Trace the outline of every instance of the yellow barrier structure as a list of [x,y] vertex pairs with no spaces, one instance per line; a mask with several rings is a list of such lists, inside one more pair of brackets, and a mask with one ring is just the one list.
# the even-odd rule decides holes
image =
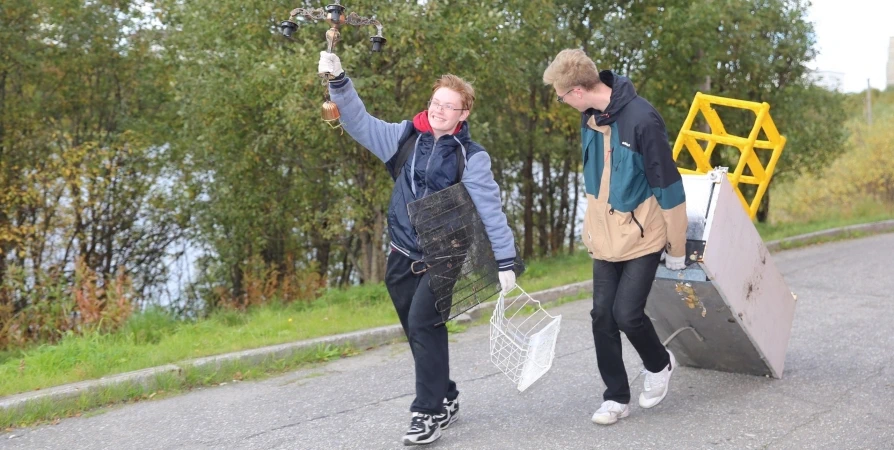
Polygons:
[[[766,191],[778,160],[785,146],[786,138],[779,133],[769,113],[770,106],[767,102],[759,103],[708,95],[697,92],[687,117],[675,142],[673,154],[675,162],[685,145],[696,165],[695,169],[678,168],[681,174],[705,174],[713,170],[710,162],[711,156],[718,144],[739,148],[741,154],[734,170],[728,177],[735,191],[750,217],[754,219],[762,198]],[[756,114],[755,122],[747,138],[728,134],[719,116],[713,106],[716,105],[749,110]],[[691,130],[692,126],[700,111],[710,127],[710,134]],[[749,203],[739,188],[740,183],[757,185],[757,191]],[[757,155],[755,149],[772,150],[768,164],[764,167]],[[762,129],[767,140],[757,140]],[[750,170],[751,175],[743,175],[746,167]],[[707,141],[706,147],[702,146],[699,141]]]

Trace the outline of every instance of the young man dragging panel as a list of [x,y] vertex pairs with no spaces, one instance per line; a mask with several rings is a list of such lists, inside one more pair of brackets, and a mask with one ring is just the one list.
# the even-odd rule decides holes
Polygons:
[[598,369],[606,387],[602,404],[591,418],[597,424],[612,424],[629,415],[630,387],[622,356],[621,331],[625,334],[642,359],[646,370],[643,390],[639,397],[639,406],[651,409],[664,399],[676,364],[673,354],[663,346],[644,310],[662,253],[666,251],[665,265],[670,270],[684,270],[687,217],[682,180],[673,160],[663,119],[650,103],[637,95],[630,80],[609,71],[598,71],[594,62],[580,49],[568,49],[560,52],[544,72],[543,82],[555,88],[557,100],[578,110],[582,116],[582,153],[587,203],[582,239],[593,259],[593,307],[591,314]]

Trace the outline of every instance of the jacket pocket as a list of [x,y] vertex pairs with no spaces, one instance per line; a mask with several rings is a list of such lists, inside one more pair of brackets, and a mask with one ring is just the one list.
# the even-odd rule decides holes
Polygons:
[[605,213],[606,225],[606,240],[608,243],[608,249],[613,259],[623,258],[635,247],[640,235],[638,229],[631,219],[630,213],[621,212],[614,209],[609,205]]
[[594,249],[592,237],[592,230],[590,216],[590,206],[588,205],[585,211],[581,238],[590,255],[594,255]]
[[607,220],[607,214],[608,208],[607,204],[596,200],[593,196],[587,194],[587,206],[584,219],[583,239],[590,253],[594,258],[603,259],[609,258],[611,254],[610,250],[611,240],[607,233],[611,227]]
[[644,230],[641,222],[636,216],[634,212],[620,212],[610,207],[608,211],[609,219],[612,222],[614,231],[620,236],[629,237],[642,237]]

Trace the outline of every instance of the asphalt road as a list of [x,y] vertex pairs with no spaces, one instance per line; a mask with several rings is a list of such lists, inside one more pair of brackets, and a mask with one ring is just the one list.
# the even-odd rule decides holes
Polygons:
[[[602,383],[598,375],[589,323],[589,300],[549,308],[551,313],[564,315],[553,369],[522,394],[488,360],[488,326],[478,326],[451,337],[452,377],[460,384],[461,418],[431,448],[472,449],[570,449],[589,448],[660,449],[894,449],[894,317],[891,312],[894,301],[894,233],[776,253],[772,256],[798,300],[783,380],[681,367],[674,374],[668,396],[658,407],[646,411],[633,404],[631,416],[610,427],[591,424],[590,417],[601,402]],[[139,403],[39,427],[0,434],[0,449],[376,449],[403,448],[399,439],[409,423],[408,407],[413,397],[413,369],[407,345],[403,343],[375,349],[358,356],[294,372],[260,382],[236,382],[167,399]],[[635,352],[625,341],[625,361],[631,378],[642,366]],[[633,384],[634,399],[642,389],[641,378]]]

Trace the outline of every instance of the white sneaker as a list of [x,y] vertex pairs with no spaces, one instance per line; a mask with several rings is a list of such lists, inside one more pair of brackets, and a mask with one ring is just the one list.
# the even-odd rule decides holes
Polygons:
[[627,417],[630,411],[628,404],[621,404],[614,401],[605,401],[597,411],[593,415],[591,419],[595,424],[608,425],[616,423],[619,419]]
[[407,432],[402,439],[403,444],[408,446],[413,445],[421,445],[431,443],[441,437],[439,422],[435,420],[432,415],[416,412],[412,412],[411,424]]
[[433,416],[434,420],[438,422],[441,430],[445,430],[458,419],[459,401],[456,399],[449,401],[445,398],[443,402],[444,406],[442,413]]
[[670,377],[675,369],[677,364],[673,354],[669,349],[667,350],[670,360],[670,364],[658,373],[653,373],[645,370],[645,378],[643,390],[639,397],[639,405],[643,408],[651,408],[659,404],[665,397],[668,391]]

